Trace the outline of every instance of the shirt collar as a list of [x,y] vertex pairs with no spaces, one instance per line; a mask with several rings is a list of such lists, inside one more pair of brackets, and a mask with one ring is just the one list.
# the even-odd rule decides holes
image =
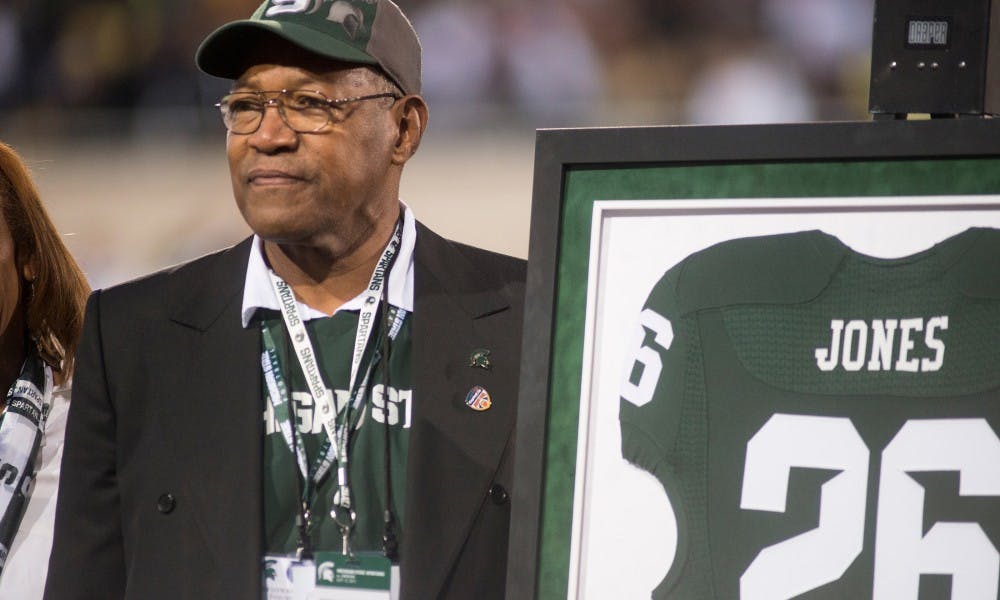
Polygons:
[[[404,211],[402,238],[398,254],[389,275],[387,292],[390,304],[412,313],[414,300],[413,254],[416,236],[415,220],[410,209],[403,204]],[[254,235],[247,268],[241,314],[243,327],[248,327],[255,312],[259,309],[280,310],[280,305],[273,290],[268,273],[269,269],[263,257],[262,239],[258,236]],[[309,320],[327,317],[328,315],[298,301],[300,314],[304,320]],[[362,293],[338,308],[337,312],[344,310],[360,310],[362,302]]]

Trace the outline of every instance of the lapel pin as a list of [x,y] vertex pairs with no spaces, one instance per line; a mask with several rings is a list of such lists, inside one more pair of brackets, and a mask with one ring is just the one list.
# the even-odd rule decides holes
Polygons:
[[466,405],[479,412],[486,411],[491,407],[492,403],[490,395],[485,388],[479,386],[475,386],[467,393],[465,400]]
[[489,349],[481,348],[483,349],[476,349],[470,354],[468,367],[473,368],[481,368],[488,371],[492,370],[492,364],[489,357],[491,352]]

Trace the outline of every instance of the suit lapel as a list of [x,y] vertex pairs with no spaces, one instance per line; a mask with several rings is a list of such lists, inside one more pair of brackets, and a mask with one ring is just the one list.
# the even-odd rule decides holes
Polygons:
[[[413,356],[415,419],[410,439],[407,477],[406,518],[402,548],[402,578],[406,597],[429,598],[438,596],[492,484],[512,428],[516,405],[516,368],[517,356],[491,355],[492,371],[469,366],[470,354],[478,347],[488,347],[494,339],[509,337],[509,332],[497,331],[491,316],[503,311],[510,302],[493,288],[451,244],[419,225],[415,255],[415,299]],[[489,410],[478,412],[465,405],[466,394],[477,384],[490,392],[493,404]]]
[[262,398],[259,363],[260,344],[259,331],[253,327],[243,328],[239,317],[250,246],[249,240],[211,258],[214,262],[176,278],[182,287],[171,315],[171,339],[177,339],[170,362],[176,388],[181,391],[165,410],[165,430],[172,439],[177,456],[188,472],[186,496],[192,499],[195,514],[206,541],[220,567],[220,576],[238,586],[257,581],[263,543],[261,498],[262,458]]

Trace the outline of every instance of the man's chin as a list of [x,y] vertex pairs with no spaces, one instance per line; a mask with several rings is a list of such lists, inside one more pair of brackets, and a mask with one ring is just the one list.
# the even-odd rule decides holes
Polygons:
[[315,219],[307,219],[303,220],[289,219],[289,211],[283,208],[267,206],[266,207],[258,206],[248,209],[245,205],[240,207],[244,220],[253,232],[262,239],[275,243],[293,243],[302,241],[313,235],[313,229],[309,226],[315,224]]
[[290,231],[286,229],[270,227],[257,228],[251,227],[254,233],[264,241],[269,243],[281,245],[309,245],[309,240],[313,237],[300,231]]

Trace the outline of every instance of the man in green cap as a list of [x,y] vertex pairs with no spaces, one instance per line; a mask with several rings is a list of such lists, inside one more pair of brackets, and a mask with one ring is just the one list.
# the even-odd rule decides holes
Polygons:
[[397,195],[403,167],[419,145],[429,114],[420,93],[420,46],[410,22],[390,0],[267,0],[249,19],[228,23],[205,38],[195,57],[202,71],[233,80],[232,91],[220,100],[234,197],[254,235],[243,243],[160,273],[93,294],[89,302],[71,404],[46,598],[342,598],[363,591],[366,598],[503,598],[525,269],[524,262],[444,240],[419,223]]

